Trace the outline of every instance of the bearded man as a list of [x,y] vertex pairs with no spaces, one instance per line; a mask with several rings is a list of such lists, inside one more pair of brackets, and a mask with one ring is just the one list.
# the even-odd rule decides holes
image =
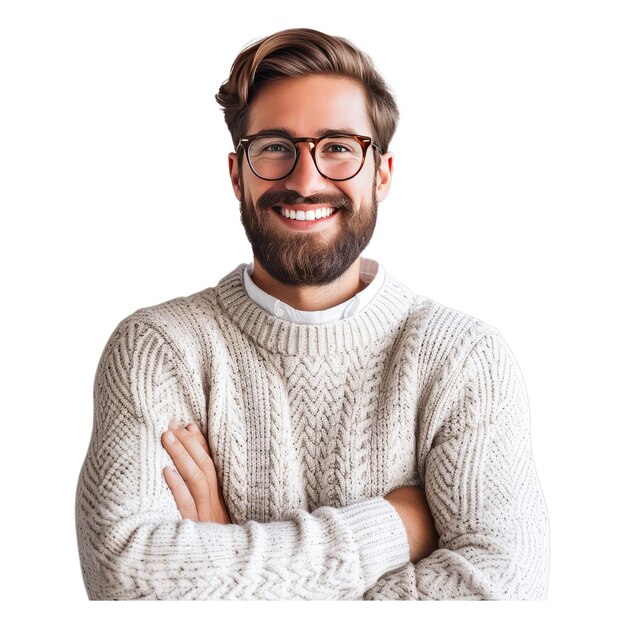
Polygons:
[[546,597],[548,572],[548,519],[532,458],[527,397],[519,367],[499,332],[484,322],[412,292],[383,269],[382,263],[360,256],[374,233],[378,204],[389,194],[394,164],[389,147],[399,117],[394,98],[369,58],[349,41],[309,29],[291,29],[273,34],[242,50],[217,96],[234,143],[228,169],[254,259],[228,272],[214,287],[136,311],[120,322],[104,349],[95,378],[93,434],[77,487],[76,526],[84,580],[90,599],[534,599]]

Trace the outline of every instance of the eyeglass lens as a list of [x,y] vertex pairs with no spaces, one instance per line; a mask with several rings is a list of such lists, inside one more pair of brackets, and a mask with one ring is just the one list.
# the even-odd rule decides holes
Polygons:
[[[319,170],[322,174],[331,178],[340,179],[348,178],[355,175],[361,165],[363,157],[363,150],[361,144],[353,138],[347,137],[328,137],[321,140],[317,145],[315,152],[315,159]],[[261,177],[271,179],[278,179],[287,175],[292,168],[296,159],[296,151],[293,143],[280,136],[274,137],[267,136],[257,138],[249,145],[249,156],[252,168]]]

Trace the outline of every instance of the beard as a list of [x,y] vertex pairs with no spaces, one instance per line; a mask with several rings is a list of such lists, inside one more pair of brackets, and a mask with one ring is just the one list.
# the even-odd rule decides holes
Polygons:
[[[239,180],[242,197],[240,204],[240,218],[256,259],[269,275],[279,282],[288,285],[328,285],[339,279],[357,259],[371,240],[377,220],[378,201],[376,195],[376,177],[373,178],[371,202],[369,206],[363,206],[356,212],[350,198],[342,192],[319,194],[305,198],[291,190],[269,191],[260,196],[256,204],[246,202],[242,175]],[[333,233],[322,231],[290,231],[274,223],[275,218],[268,214],[274,211],[273,206],[286,204],[324,204],[339,209],[336,218],[337,223]]]

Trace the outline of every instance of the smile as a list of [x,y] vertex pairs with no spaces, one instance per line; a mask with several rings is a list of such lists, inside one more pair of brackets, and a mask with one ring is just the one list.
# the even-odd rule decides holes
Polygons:
[[305,211],[303,210],[290,210],[283,207],[275,206],[273,210],[288,219],[296,221],[314,221],[327,218],[337,211],[337,209],[330,207],[323,207]]

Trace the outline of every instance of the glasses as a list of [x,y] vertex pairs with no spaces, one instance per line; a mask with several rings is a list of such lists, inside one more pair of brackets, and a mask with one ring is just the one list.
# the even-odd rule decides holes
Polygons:
[[301,153],[296,144],[307,141],[309,150],[318,171],[322,177],[335,181],[343,181],[354,177],[360,172],[365,161],[367,150],[370,145],[381,152],[380,148],[372,142],[372,138],[367,136],[336,134],[317,138],[305,137],[292,138],[292,137],[258,134],[242,137],[236,149],[243,148],[249,165],[254,174],[261,179],[274,181],[288,177],[295,168]]

